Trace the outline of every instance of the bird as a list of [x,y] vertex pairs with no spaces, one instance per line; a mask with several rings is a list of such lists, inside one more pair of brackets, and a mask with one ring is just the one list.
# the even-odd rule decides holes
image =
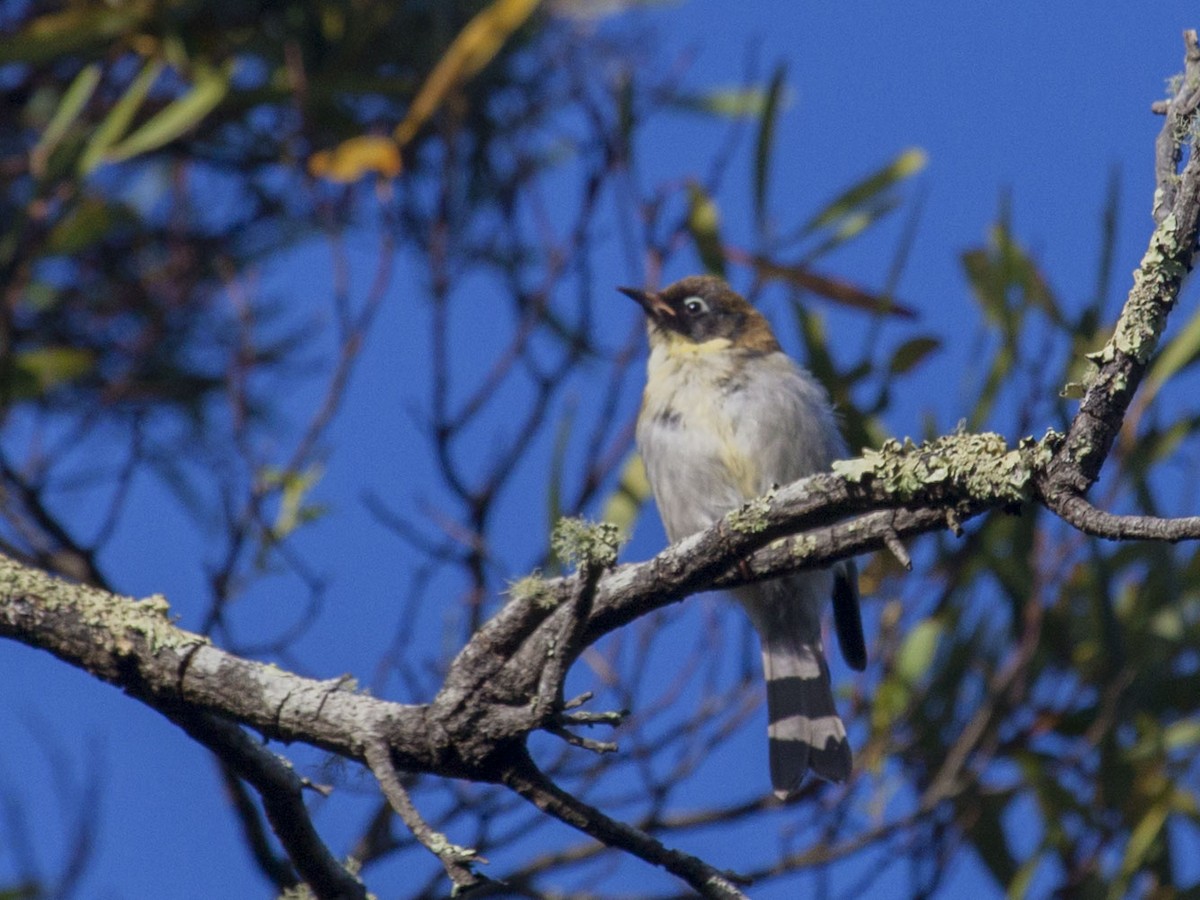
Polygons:
[[[646,316],[649,345],[647,380],[636,425],[636,442],[666,534],[672,544],[713,524],[725,514],[779,486],[827,469],[846,450],[827,391],[809,373],[783,352],[766,318],[719,277],[695,274],[658,291],[622,287],[617,290],[639,303]],[[825,604],[832,598],[838,642],[849,666],[860,671],[866,666],[866,646],[861,624],[856,565],[850,559],[826,568],[800,572],[737,588],[731,592],[748,615],[760,639],[767,696],[769,767],[773,792],[782,800],[796,793],[809,770],[827,781],[844,782],[852,771],[852,756],[845,726],[838,714],[822,640],[821,619]]]

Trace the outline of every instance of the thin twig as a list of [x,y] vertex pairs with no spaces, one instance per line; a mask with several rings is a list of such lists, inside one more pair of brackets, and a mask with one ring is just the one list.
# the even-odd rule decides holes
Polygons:
[[1170,518],[1142,515],[1120,515],[1107,512],[1094,506],[1083,497],[1071,495],[1054,498],[1051,507],[1056,514],[1083,533],[1110,540],[1151,540],[1175,543],[1186,540],[1200,540],[1200,516]]
[[540,771],[523,749],[502,774],[503,783],[542,811],[589,835],[610,847],[622,849],[681,878],[701,896],[721,900],[747,897],[737,885],[746,883],[741,877],[733,873],[716,869],[698,858],[668,848],[645,832],[612,819],[558,787]]
[[185,708],[161,710],[193,738],[211,750],[241,778],[254,786],[262,801],[267,818],[303,880],[319,898],[333,900],[365,899],[367,895],[364,885],[335,858],[317,833],[302,795],[306,783],[290,767],[236,725],[212,715]]
[[364,748],[364,758],[390,805],[420,843],[438,858],[457,890],[467,889],[485,883],[487,879],[470,868],[473,862],[488,862],[479,856],[474,849],[453,844],[443,834],[432,829],[425,821],[412,802],[400,779],[392,760],[390,751],[385,741],[378,739],[367,742]]

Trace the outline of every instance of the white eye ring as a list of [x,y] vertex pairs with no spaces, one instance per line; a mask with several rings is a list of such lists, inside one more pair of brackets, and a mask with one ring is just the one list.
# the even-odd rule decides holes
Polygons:
[[703,298],[696,296],[692,296],[685,299],[682,305],[685,311],[690,315],[699,315],[708,311],[709,308],[707,303]]

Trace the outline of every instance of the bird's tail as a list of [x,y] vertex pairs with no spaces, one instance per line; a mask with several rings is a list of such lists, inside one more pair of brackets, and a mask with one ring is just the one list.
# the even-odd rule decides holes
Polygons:
[[829,670],[819,636],[813,641],[807,641],[795,633],[774,631],[770,636],[761,635],[767,700],[770,775],[775,794],[784,799],[798,789],[807,771],[811,768],[819,777],[838,782],[845,781],[851,773],[852,757],[845,727],[835,708]]
[[841,782],[848,778],[853,764],[845,727],[835,708],[829,669],[822,645],[821,614],[835,586],[834,575],[828,570],[817,570],[737,589],[734,594],[749,614],[761,641],[767,699],[770,774],[775,793],[783,799],[798,789],[809,768],[824,779]]
[[733,592],[751,618],[761,642],[767,699],[770,774],[775,795],[785,799],[799,788],[808,770],[829,781],[844,782],[852,771],[852,757],[846,730],[834,704],[830,673],[822,645],[821,613],[834,589],[835,579],[831,570],[818,570],[739,588]]

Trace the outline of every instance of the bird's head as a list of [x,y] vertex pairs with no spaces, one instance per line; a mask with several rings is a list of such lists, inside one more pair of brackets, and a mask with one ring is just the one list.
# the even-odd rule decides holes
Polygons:
[[708,275],[686,277],[657,292],[623,287],[617,289],[638,302],[647,315],[651,343],[710,345],[715,348],[732,347],[761,352],[778,351],[779,346],[765,318],[749,303],[720,278]]

